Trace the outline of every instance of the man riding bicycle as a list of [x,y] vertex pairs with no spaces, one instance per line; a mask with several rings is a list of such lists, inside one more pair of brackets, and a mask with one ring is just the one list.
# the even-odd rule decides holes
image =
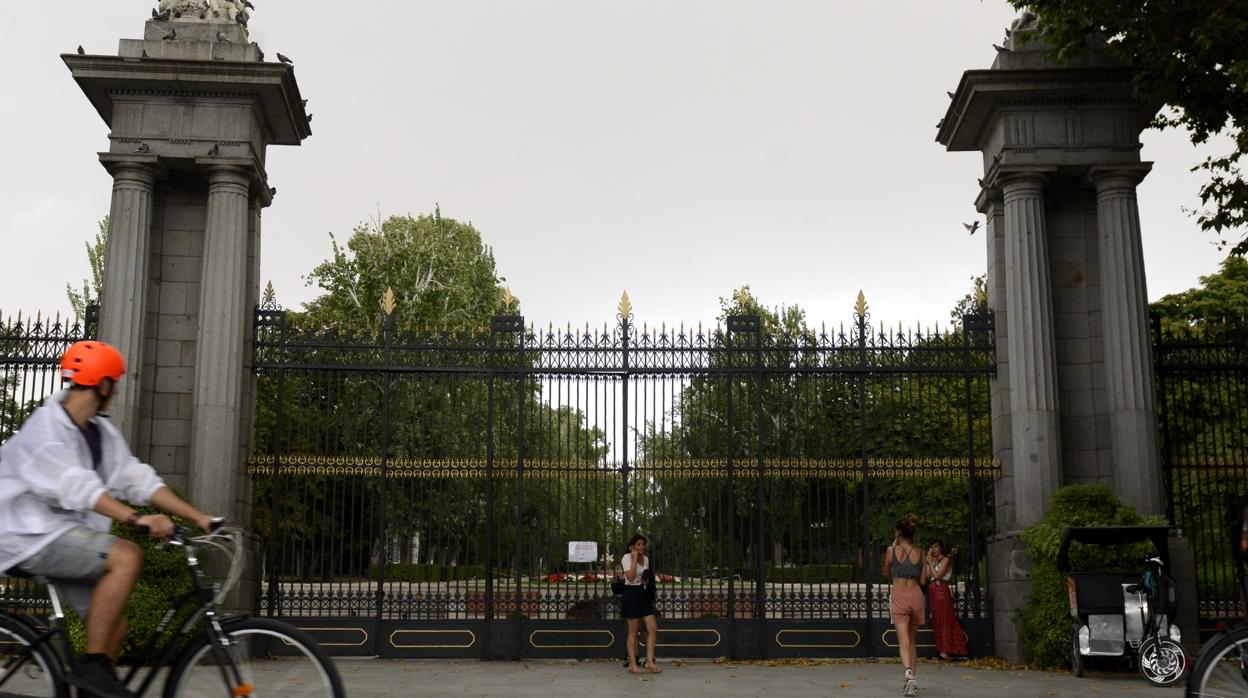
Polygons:
[[166,515],[141,515],[122,501],[148,505],[190,521],[208,532],[214,519],[176,496],[150,466],[134,457],[118,429],[108,421],[106,411],[125,369],[125,360],[116,349],[100,341],[82,341],[70,346],[59,363],[68,387],[51,396],[0,449],[0,573],[13,569],[52,580],[86,625],[85,654],[70,676],[70,682],[91,694],[113,698],[129,698],[133,694],[120,683],[109,662],[116,661],[126,633],[125,609],[143,563],[139,546],[109,534],[110,520],[147,528],[152,539],[166,539],[175,527]]

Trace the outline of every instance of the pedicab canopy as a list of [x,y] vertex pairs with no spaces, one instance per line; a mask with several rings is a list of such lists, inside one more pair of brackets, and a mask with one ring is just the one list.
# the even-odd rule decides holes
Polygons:
[[[1172,526],[1103,526],[1101,527],[1069,527],[1064,531],[1057,559],[1057,569],[1064,574],[1070,573],[1069,552],[1071,543],[1076,542],[1084,544],[1106,546],[1125,545],[1147,541],[1151,541],[1157,550],[1162,561],[1168,567],[1170,563],[1168,545],[1168,539]],[[1096,570],[1085,570],[1090,573]]]

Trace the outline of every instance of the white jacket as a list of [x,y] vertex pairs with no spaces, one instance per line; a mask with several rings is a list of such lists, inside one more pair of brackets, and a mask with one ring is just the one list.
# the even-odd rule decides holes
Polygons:
[[134,457],[118,429],[103,417],[92,418],[100,431],[102,456],[98,471],[94,469],[86,440],[61,404],[68,391],[60,391],[50,397],[32,414],[19,431],[0,447],[0,573],[27,559],[70,528],[81,525],[108,532],[111,520],[92,511],[101,495],[107,492],[116,498],[145,506],[164,483],[152,467]]

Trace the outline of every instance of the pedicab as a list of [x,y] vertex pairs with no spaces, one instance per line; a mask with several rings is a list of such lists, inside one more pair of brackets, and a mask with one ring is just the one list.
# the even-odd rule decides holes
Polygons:
[[[1066,574],[1072,623],[1071,660],[1073,674],[1082,677],[1091,659],[1101,657],[1119,657],[1134,662],[1145,679],[1157,686],[1172,685],[1180,680],[1186,667],[1186,658],[1181,647],[1181,633],[1175,622],[1176,600],[1173,579],[1166,573],[1170,563],[1168,541],[1171,528],[1167,526],[1108,526],[1104,527],[1069,527],[1064,531],[1057,559],[1058,570]],[[1102,546],[1123,546],[1151,541],[1156,551],[1143,561],[1143,571],[1134,573],[1073,570],[1069,557],[1071,543]]]

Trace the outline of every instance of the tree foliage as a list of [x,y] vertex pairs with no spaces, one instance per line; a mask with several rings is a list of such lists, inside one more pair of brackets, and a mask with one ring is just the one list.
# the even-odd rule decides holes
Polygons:
[[[306,280],[322,289],[323,294],[306,305],[308,320],[319,325],[368,330],[379,335],[383,317],[381,302],[388,288],[394,292],[396,326],[403,327],[415,326],[480,328],[493,315],[503,311],[503,297],[492,251],[482,243],[480,233],[470,224],[443,217],[437,208],[433,214],[416,217],[393,216],[358,226],[344,247],[331,234],[332,256],[313,269]],[[518,313],[518,302],[510,310]]]
[[105,259],[110,229],[110,218],[106,216],[98,222],[98,230],[92,242],[84,242],[92,279],[83,279],[81,290],[75,290],[70,284],[66,284],[67,298],[76,317],[85,318],[88,305],[102,298],[104,283]]
[[[1091,34],[1106,37],[1110,51],[1136,68],[1135,90],[1145,103],[1164,104],[1168,108],[1152,122],[1158,128],[1180,126],[1188,129],[1193,144],[1205,143],[1214,135],[1228,133],[1235,146],[1230,153],[1206,159],[1192,169],[1206,172],[1209,178],[1199,192],[1206,209],[1197,213],[1202,228],[1223,234],[1243,231],[1248,222],[1248,187],[1241,170],[1243,157],[1248,151],[1248,41],[1248,4],[1240,0],[1203,0],[1199,2],[1120,2],[1116,0],[1009,0],[1016,8],[1031,8],[1040,18],[1040,32],[1062,58],[1080,54]],[[1233,255],[1248,254],[1248,235],[1231,246]]]
[[1160,319],[1162,331],[1168,335],[1179,335],[1216,340],[1240,338],[1248,343],[1248,259],[1240,257],[1228,257],[1222,264],[1218,273],[1200,277],[1200,286],[1181,292],[1167,295],[1150,304],[1150,311]]
[[[306,277],[324,293],[287,318],[290,337],[303,342],[297,362],[312,368],[284,370],[259,382],[256,443],[261,452],[342,456],[354,462],[385,456],[398,469],[404,463],[482,463],[487,456],[490,383],[482,379],[491,336],[483,330],[493,315],[517,312],[518,302],[501,288],[492,255],[473,226],[434,214],[392,217],[357,227],[345,246],[333,241],[331,256]],[[276,529],[284,549],[303,551],[280,565],[282,574],[304,579],[362,574],[384,554],[391,562],[451,565],[483,562],[484,488],[479,477],[463,477],[448,465],[446,474],[388,479],[384,486],[375,476],[314,475],[285,479],[274,516],[272,480],[259,478],[255,492],[256,526],[262,533]],[[521,523],[559,508],[564,484],[555,479],[525,480],[523,493],[507,479],[523,443],[526,460],[555,459],[588,468],[600,462],[606,452],[605,437],[576,409],[543,401],[540,381],[515,372],[533,359],[523,353],[507,353],[513,372],[493,382],[493,435],[497,471],[495,535],[501,562],[521,563],[512,554]],[[411,367],[412,371],[317,370],[316,366],[360,366],[368,364]],[[589,527],[582,518],[565,521],[555,536],[565,541]],[[385,510],[386,536],[378,541],[378,513]],[[382,307],[392,301],[389,315]]]

